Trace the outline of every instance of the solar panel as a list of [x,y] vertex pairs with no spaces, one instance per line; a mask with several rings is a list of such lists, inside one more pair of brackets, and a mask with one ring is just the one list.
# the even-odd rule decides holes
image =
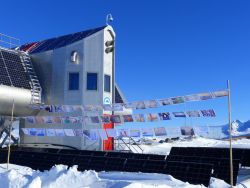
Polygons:
[[213,165],[212,164],[202,163],[196,163],[180,162],[168,161],[167,163],[167,167],[166,169],[167,173],[178,179],[183,181],[186,182],[186,181],[192,184],[202,184],[206,186],[210,185],[209,184],[212,172]]
[[30,83],[29,81],[29,77],[26,71],[25,70],[21,60],[20,55],[14,52],[9,51],[2,49],[0,49],[1,58],[0,59],[0,84],[6,85],[8,86],[12,86],[20,88],[31,89]]
[[[59,48],[73,43],[89,36],[105,28],[107,26],[102,26],[104,27],[101,27],[84,31],[72,34],[66,35],[59,37],[49,39],[41,41],[36,43],[37,45],[34,46],[33,49],[30,50],[30,53],[38,53],[42,52]],[[25,50],[29,44],[27,44],[20,47],[20,50]]]

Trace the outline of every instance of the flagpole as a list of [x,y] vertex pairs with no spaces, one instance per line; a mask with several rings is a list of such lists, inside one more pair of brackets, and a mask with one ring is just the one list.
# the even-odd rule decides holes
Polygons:
[[231,101],[230,96],[231,98],[230,94],[231,96],[230,89],[230,82],[231,81],[227,80],[228,96],[228,112],[229,128],[229,136],[230,152],[230,183],[232,188],[233,186],[233,160],[232,145],[232,131],[231,116]]
[[7,165],[7,169],[9,169],[9,165],[10,153],[11,137],[12,125],[13,121],[14,109],[15,103],[14,105],[14,100],[13,98],[12,111],[11,118],[11,122],[9,128],[9,136],[8,151]]

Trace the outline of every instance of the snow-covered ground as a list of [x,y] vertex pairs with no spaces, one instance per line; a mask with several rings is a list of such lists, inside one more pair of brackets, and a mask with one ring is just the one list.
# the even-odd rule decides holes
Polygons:
[[[58,165],[52,168],[51,170],[44,172],[35,171],[29,168],[15,165],[10,166],[9,170],[6,170],[6,164],[0,164],[0,188],[17,188],[21,187],[30,188],[66,188],[71,187],[78,188],[82,187],[99,188],[120,188],[124,187],[129,188],[152,188],[156,187],[161,188],[168,188],[172,187],[177,188],[201,188],[205,186],[199,185],[192,185],[178,180],[169,175],[157,174],[139,173],[117,172],[96,172],[91,170],[82,172],[77,171],[76,167],[74,167],[67,169],[67,166],[62,165]],[[211,188],[225,188],[230,187],[226,183],[220,180],[216,179],[211,179]],[[240,188],[244,186],[238,186]]]
[[[167,143],[163,142],[164,143],[159,143],[160,140],[163,140],[161,139],[150,139],[140,146],[143,150],[144,153],[160,154],[164,155],[168,155],[172,147],[222,147],[229,148],[229,141],[225,140],[221,140],[211,139],[199,137],[195,137],[195,138],[186,139],[182,139],[175,141]],[[250,148],[250,139],[236,139],[238,140],[233,140],[232,143],[233,147],[238,148]]]

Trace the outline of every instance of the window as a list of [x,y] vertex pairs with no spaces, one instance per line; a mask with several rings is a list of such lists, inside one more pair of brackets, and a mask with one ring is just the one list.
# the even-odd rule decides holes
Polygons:
[[87,90],[97,90],[97,73],[87,73]]
[[109,92],[110,92],[111,89],[110,84],[111,86],[110,81],[110,76],[108,75],[104,75],[104,91]]
[[79,88],[79,73],[69,73],[69,85],[68,89],[71,90],[78,90]]

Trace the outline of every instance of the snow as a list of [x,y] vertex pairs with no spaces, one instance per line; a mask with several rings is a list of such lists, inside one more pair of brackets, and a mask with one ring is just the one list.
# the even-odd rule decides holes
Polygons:
[[82,187],[104,188],[102,187],[112,188],[110,187],[119,188],[123,187],[130,188],[136,188],[140,187],[145,188],[149,188],[153,187],[164,188],[174,187],[179,188],[183,187],[184,188],[200,188],[205,186],[199,185],[191,185],[191,184],[182,182],[176,179],[169,175],[155,174],[139,173],[117,172],[96,172],[91,170],[82,172],[77,171],[76,165],[68,169],[67,170],[67,166],[61,165],[57,165],[48,171],[43,172],[35,171],[29,168],[16,165],[11,165],[9,170],[6,169],[6,164],[0,164],[0,181],[1,183],[0,187],[19,188],[19,187],[32,188],[55,188]]

